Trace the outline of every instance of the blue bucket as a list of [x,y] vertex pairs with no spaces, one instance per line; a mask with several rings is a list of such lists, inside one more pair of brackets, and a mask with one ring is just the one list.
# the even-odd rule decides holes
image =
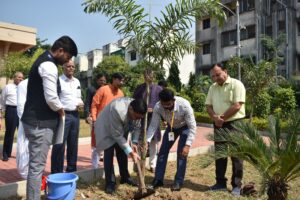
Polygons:
[[57,174],[52,174],[47,177],[47,184],[48,192],[46,192],[47,198],[47,199],[52,200],[73,200],[75,196],[76,186],[76,181],[78,180],[78,176],[76,174],[70,173],[55,173]]

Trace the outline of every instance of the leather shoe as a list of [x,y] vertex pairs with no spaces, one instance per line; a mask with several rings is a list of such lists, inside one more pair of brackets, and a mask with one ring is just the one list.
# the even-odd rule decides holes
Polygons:
[[113,186],[107,186],[105,189],[105,193],[110,194],[110,195],[114,194],[115,190],[115,187]]
[[162,181],[155,179],[153,179],[152,184],[151,184],[153,188],[163,187],[162,186],[164,185]]
[[171,191],[180,191],[181,189],[181,187],[179,183],[174,183],[171,187]]
[[7,157],[3,157],[2,160],[3,161],[5,162],[9,160],[9,158]]
[[125,180],[121,180],[120,183],[121,184],[127,184],[133,186],[139,186],[137,184],[133,179],[129,178]]

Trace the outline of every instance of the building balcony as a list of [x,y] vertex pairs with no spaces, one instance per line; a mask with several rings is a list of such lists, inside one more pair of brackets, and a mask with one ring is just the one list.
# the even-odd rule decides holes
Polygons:
[[197,41],[201,42],[201,43],[205,41],[209,41],[215,38],[215,34],[213,28],[211,28],[207,29],[197,30],[197,34],[198,38]]
[[200,65],[203,66],[207,66],[212,64],[211,55],[212,54],[204,54],[206,55],[201,55],[200,58],[201,60]]

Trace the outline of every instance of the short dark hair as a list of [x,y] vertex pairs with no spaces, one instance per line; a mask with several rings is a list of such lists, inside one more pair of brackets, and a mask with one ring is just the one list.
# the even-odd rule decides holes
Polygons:
[[163,89],[159,94],[159,99],[164,102],[165,102],[169,101],[174,100],[174,92],[172,90],[165,88],[167,89]]
[[211,71],[215,66],[219,67],[223,70],[227,70],[226,66],[221,63],[217,63],[213,64],[210,68]]
[[113,73],[111,77],[113,78],[111,79],[120,79],[118,80],[124,79],[124,75],[122,73],[116,72],[117,73]]
[[59,49],[59,48],[63,48],[64,50],[65,51],[71,54],[71,55],[76,57],[78,53],[77,47],[75,42],[68,36],[63,36],[61,37],[55,41],[51,48],[51,51],[55,51]]
[[107,78],[107,74],[104,72],[99,72],[101,73],[97,73],[95,77],[96,81],[97,80],[102,77],[103,77]]
[[160,80],[158,83],[158,85],[164,88],[168,87],[168,84],[166,80]]
[[133,99],[135,100],[131,101],[130,105],[135,113],[143,114],[144,115],[147,111],[147,105],[143,99]]

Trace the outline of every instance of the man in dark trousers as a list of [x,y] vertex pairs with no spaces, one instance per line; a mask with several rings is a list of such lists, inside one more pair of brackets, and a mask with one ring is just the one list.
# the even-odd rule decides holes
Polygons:
[[7,162],[10,156],[11,158],[11,154],[13,145],[14,135],[15,131],[18,126],[19,122],[19,119],[17,113],[16,104],[17,106],[17,86],[23,79],[23,74],[20,72],[16,72],[14,76],[14,82],[6,85],[2,92],[2,102],[1,109],[6,111],[5,112],[5,127],[6,127],[3,146],[3,156],[2,160]]
[[49,148],[53,140],[57,135],[57,128],[60,117],[64,116],[65,114],[64,110],[58,95],[61,89],[58,77],[58,72],[57,65],[62,65],[70,60],[72,57],[77,55],[77,47],[74,41],[69,36],[64,36],[55,41],[50,51],[46,51],[36,59],[29,73],[29,78],[27,90],[27,98],[24,109],[24,112],[21,120],[23,124],[25,134],[29,141],[29,164],[26,193],[26,198],[32,200],[40,200],[40,194],[41,178],[45,167]]

